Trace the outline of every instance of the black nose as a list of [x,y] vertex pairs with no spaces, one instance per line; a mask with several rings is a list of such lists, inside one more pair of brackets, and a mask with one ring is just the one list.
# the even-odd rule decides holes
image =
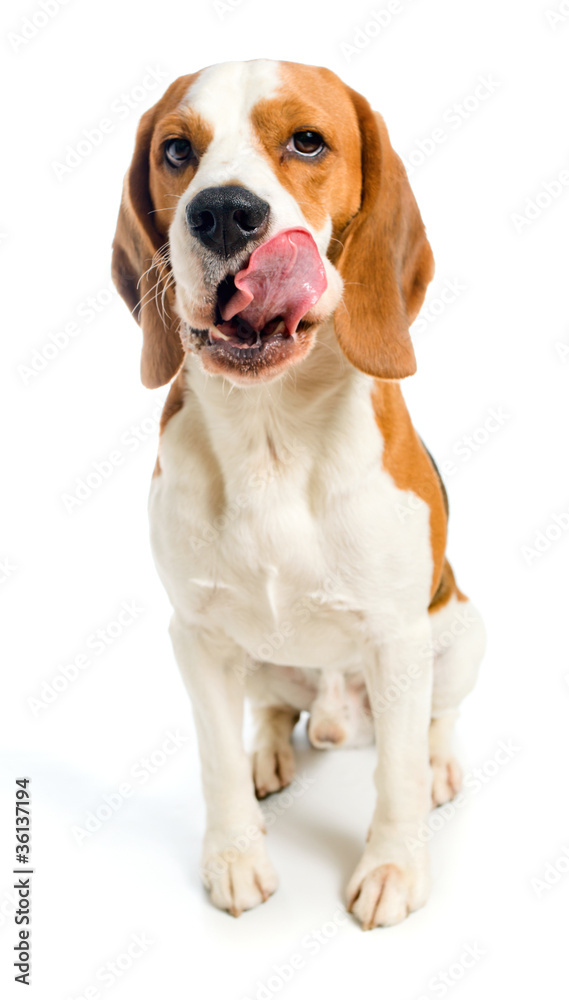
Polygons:
[[206,247],[227,257],[244,247],[248,242],[261,236],[268,224],[269,204],[242,186],[234,185],[226,186],[212,187],[200,191],[187,206],[186,213],[188,223],[191,233]]

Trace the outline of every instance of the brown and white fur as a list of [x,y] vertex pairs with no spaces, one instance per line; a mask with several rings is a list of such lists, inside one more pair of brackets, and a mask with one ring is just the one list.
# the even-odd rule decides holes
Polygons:
[[[193,704],[207,811],[202,873],[214,904],[236,915],[267,899],[278,886],[266,849],[258,798],[289,784],[295,771],[290,736],[301,711],[310,711],[309,736],[315,747],[358,745],[375,740],[377,801],[365,850],[347,889],[348,905],[365,928],[396,923],[426,902],[429,884],[428,848],[412,852],[407,845],[432,806],[450,800],[460,786],[460,771],[450,746],[458,705],[474,684],[485,641],[480,616],[457,587],[445,554],[447,510],[445,492],[435,467],[409,419],[398,381],[416,370],[408,328],[418,312],[434,270],[431,251],[402,163],[393,151],[382,118],[328,69],[261,60],[219,65],[177,80],[140,122],[131,169],[126,177],[113,254],[113,278],[143,330],[142,379],[150,388],[173,381],[163,415],[159,454],[150,497],[151,535],[156,564],[174,609],[171,630],[174,651]],[[219,281],[246,265],[252,245],[223,260],[206,251],[187,226],[186,207],[199,191],[226,185],[240,185],[269,203],[269,225],[260,242],[294,226],[312,234],[325,267],[328,288],[306,316],[286,350],[260,364],[230,360],[208,343]],[[289,138],[299,129],[315,129],[327,140],[325,153],[311,160],[297,153]],[[251,698],[257,731],[252,765],[241,740],[244,694]],[[164,163],[164,143],[175,137],[191,142],[191,159],[178,170]]]

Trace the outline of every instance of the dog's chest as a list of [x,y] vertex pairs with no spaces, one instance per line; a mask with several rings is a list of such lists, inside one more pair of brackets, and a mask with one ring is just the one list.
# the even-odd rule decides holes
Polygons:
[[[284,665],[318,667],[325,665],[349,666],[359,661],[365,601],[358,585],[354,586],[341,570],[340,525],[331,523],[327,530],[311,510],[307,497],[299,491],[286,490],[282,480],[256,487],[249,496],[241,490],[230,498],[222,514],[192,525],[184,542],[175,555],[171,546],[169,560],[176,562],[181,584],[176,584],[177,598],[192,615],[197,623],[222,630],[254,658]],[[354,564],[361,562],[354,551]]]
[[350,668],[360,663],[362,646],[371,634],[390,627],[401,612],[401,602],[414,601],[429,581],[428,509],[422,503],[417,506],[380,467],[381,441],[375,428],[360,428],[357,439],[337,432],[333,449],[324,449],[322,437],[306,435],[296,448],[253,452],[250,448],[228,458],[220,491],[219,470],[197,449],[188,448],[189,414],[168,426],[160,455],[164,470],[152,487],[151,514],[154,555],[173,604],[199,626],[221,630],[256,659],[289,666]]

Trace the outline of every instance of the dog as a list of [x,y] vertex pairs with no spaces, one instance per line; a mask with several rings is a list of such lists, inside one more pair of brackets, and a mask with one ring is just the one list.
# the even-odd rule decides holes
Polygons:
[[[278,884],[266,847],[259,799],[288,785],[295,775],[291,735],[301,712],[309,711],[308,735],[315,748],[377,744],[376,803],[365,849],[347,888],[347,905],[365,929],[397,923],[426,902],[429,889],[429,852],[416,836],[431,807],[449,801],[460,788],[461,774],[451,746],[458,706],[474,685],[485,642],[481,616],[458,587],[445,553],[448,502],[436,465],[412,426],[398,383],[417,369],[408,328],[419,312],[434,266],[430,245],[402,163],[391,147],[385,124],[367,101],[327,69],[274,60],[224,63],[178,79],[140,120],[132,162],[126,175],[113,249],[113,282],[143,330],[141,381],[151,389],[172,382],[162,416],[158,457],[149,502],[152,546],[156,564],[174,610],[170,632],[174,651],[193,705],[207,815],[201,874],[214,904],[236,916],[268,899]],[[242,713],[246,694],[256,723],[252,762],[242,743]]]

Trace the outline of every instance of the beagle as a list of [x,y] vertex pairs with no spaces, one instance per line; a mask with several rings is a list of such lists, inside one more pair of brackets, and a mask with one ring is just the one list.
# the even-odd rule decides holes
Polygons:
[[[162,416],[159,454],[150,495],[151,540],[157,567],[174,609],[170,637],[192,702],[199,745],[207,818],[201,873],[215,905],[236,915],[268,899],[278,882],[267,852],[259,799],[293,781],[292,731],[302,711],[309,712],[308,736],[317,748],[377,743],[376,805],[363,855],[347,887],[347,905],[365,928],[394,924],[425,903],[429,885],[428,853],[416,836],[430,809],[453,798],[462,778],[450,744],[458,705],[474,684],[485,641],[481,617],[457,586],[445,553],[448,501],[435,464],[412,426],[398,383],[417,368],[409,333],[433,274],[433,256],[404,168],[391,146],[385,124],[364,99],[326,68],[262,60],[218,65],[176,80],[157,104],[142,116],[124,189],[113,247],[113,280],[143,330],[141,381],[150,388],[172,383]],[[250,698],[255,724],[252,764],[242,744],[244,695]]]

